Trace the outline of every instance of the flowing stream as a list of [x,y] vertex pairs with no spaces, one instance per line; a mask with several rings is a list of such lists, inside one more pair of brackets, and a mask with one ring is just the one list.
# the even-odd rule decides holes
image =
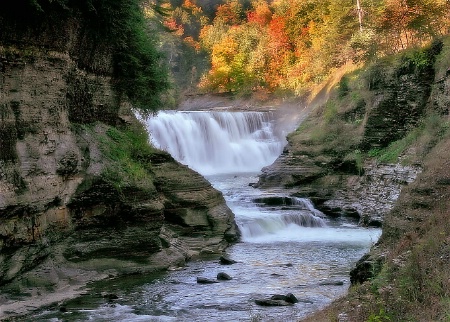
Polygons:
[[[80,310],[72,310],[70,320],[81,321],[294,321],[321,308],[346,292],[349,286],[349,270],[379,237],[381,230],[361,228],[352,222],[327,218],[306,199],[290,197],[285,191],[269,192],[253,188],[250,184],[257,181],[261,168],[272,163],[282,151],[285,142],[283,134],[277,135],[275,129],[276,120],[271,112],[161,112],[146,121],[153,144],[168,151],[178,160],[204,175],[216,189],[222,191],[228,205],[236,216],[236,221],[242,234],[242,241],[228,248],[227,255],[238,262],[232,265],[220,265],[216,259],[190,262],[183,269],[151,277],[130,277],[115,281],[114,285],[105,285],[105,289],[118,295],[118,299],[111,303],[91,300],[91,307],[87,307],[85,298]],[[294,305],[279,307],[263,307],[255,304],[255,299],[266,299],[273,295],[293,293],[300,302]],[[196,277],[215,279],[218,272],[224,272],[233,277],[232,280],[206,285],[196,283]],[[44,312],[41,316],[60,322],[59,317]],[[64,320],[69,320],[66,314]]]

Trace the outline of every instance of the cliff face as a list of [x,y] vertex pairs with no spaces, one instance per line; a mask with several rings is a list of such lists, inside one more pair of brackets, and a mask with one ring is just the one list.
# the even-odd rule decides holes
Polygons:
[[[136,146],[129,156],[120,151],[137,140],[124,141],[127,133],[134,133],[145,140],[145,132],[132,115],[128,103],[116,95],[108,74],[91,72],[80,67],[79,62],[66,51],[44,50],[34,47],[4,46],[0,47],[0,284],[3,290],[14,289],[29,290],[30,294],[46,294],[45,290],[55,293],[63,286],[84,284],[90,280],[121,274],[152,271],[180,265],[193,256],[222,252],[230,242],[237,240],[238,234],[233,215],[221,195],[204,178],[177,162],[164,152],[155,150],[143,144],[143,150]],[[1,305],[7,309],[8,297],[0,295]]]
[[[348,216],[359,218],[361,224],[377,226],[381,226],[384,216],[391,210],[403,187],[414,181],[423,168],[421,158],[435,142],[431,138],[426,142],[421,142],[422,146],[413,146],[423,128],[428,126],[424,120],[429,113],[440,115],[448,113],[440,95],[440,107],[430,104],[432,95],[438,95],[436,90],[432,91],[435,85],[435,71],[434,62],[442,47],[442,43],[438,42],[419,53],[408,53],[394,61],[382,61],[362,71],[345,76],[332,94],[327,103],[313,111],[308,119],[294,132],[288,136],[288,144],[283,153],[272,165],[264,169],[258,184],[262,189],[280,185],[291,190],[293,194],[310,197],[319,209],[332,216]],[[407,145],[411,145],[410,149],[406,150]]]
[[436,138],[437,143],[429,150],[423,159],[422,166],[423,170],[414,181],[402,190],[392,209],[385,216],[381,238],[368,254],[362,257],[350,274],[353,285],[349,290],[349,294],[322,311],[309,317],[304,321],[365,321],[373,319],[392,321],[444,321],[448,320],[449,302],[441,299],[449,299],[450,281],[450,205],[450,134],[448,130],[450,119],[447,112],[450,89],[450,77],[445,76],[450,61],[447,57],[444,73],[437,73],[430,101],[436,109],[445,112],[441,117],[446,120],[447,130]]

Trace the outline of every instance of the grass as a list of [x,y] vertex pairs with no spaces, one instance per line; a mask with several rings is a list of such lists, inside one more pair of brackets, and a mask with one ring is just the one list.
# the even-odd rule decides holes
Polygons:
[[155,153],[155,149],[149,144],[147,132],[141,126],[137,127],[129,127],[123,130],[113,127],[100,127],[100,131],[97,126],[83,125],[83,129],[95,137],[99,143],[99,147],[106,161],[102,174],[103,178],[114,186],[119,192],[131,186],[136,186],[145,191],[152,193],[156,192],[153,183],[153,177],[151,161],[151,157]]
[[424,118],[419,126],[413,129],[402,139],[392,142],[390,145],[383,149],[375,148],[368,151],[367,156],[375,159],[381,163],[397,163],[402,155],[407,154],[407,149],[413,149],[414,151],[413,155],[408,155],[401,161],[405,165],[420,162],[423,157],[428,153],[435,144],[449,132],[450,124],[445,118],[433,112],[431,112]]
[[[383,259],[383,264],[378,274],[366,282],[351,287],[347,296],[338,300],[331,306],[305,319],[304,321],[338,321],[340,316],[347,316],[347,321],[450,321],[450,161],[449,157],[450,145],[450,119],[443,113],[442,106],[448,109],[448,104],[437,104],[436,98],[440,99],[446,95],[448,84],[434,86],[432,95],[425,109],[426,113],[419,119],[419,123],[409,130],[405,136],[383,148],[373,148],[364,153],[358,153],[359,149],[349,150],[344,159],[357,161],[358,156],[363,162],[375,160],[379,163],[400,163],[406,165],[421,164],[423,171],[414,182],[404,187],[394,209],[385,218],[382,237],[371,251],[371,257]],[[374,93],[384,90],[383,83],[390,77],[396,77],[396,73],[416,73],[430,66],[434,58],[428,55],[433,51],[433,46],[415,53],[411,51],[405,53],[400,57],[388,57],[378,66],[367,69],[363,74],[366,80],[366,86]],[[315,123],[310,122],[297,133],[300,138],[302,133],[314,137],[311,133],[316,132],[316,138],[331,135],[325,132],[333,127],[322,126],[325,122],[319,118],[323,116],[324,108],[321,114],[316,116]],[[374,99],[367,96],[367,92],[358,90],[359,97],[354,95],[351,79],[341,91],[342,95],[335,100],[350,103],[349,96],[356,100],[363,99],[369,104],[365,113],[370,113],[370,106]],[[444,49],[437,59],[435,65],[437,79],[445,75],[450,59],[449,38],[444,41]],[[344,121],[339,116],[350,110],[338,103],[336,117],[332,119],[332,123]],[[351,147],[347,142],[348,138],[341,137],[341,144]],[[308,140],[317,144],[328,144],[324,142]]]

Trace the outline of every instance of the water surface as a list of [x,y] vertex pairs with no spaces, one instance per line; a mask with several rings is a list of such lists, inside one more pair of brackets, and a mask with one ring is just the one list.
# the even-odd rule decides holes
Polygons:
[[[45,312],[34,318],[57,321],[294,321],[323,307],[338,297],[346,293],[349,286],[349,270],[380,236],[380,230],[363,228],[350,221],[329,219],[314,207],[308,199],[290,197],[288,191],[268,192],[253,188],[250,184],[256,182],[260,169],[272,163],[282,151],[285,141],[274,133],[275,122],[270,113],[254,112],[161,112],[146,123],[154,144],[168,151],[178,160],[205,175],[215,188],[222,192],[228,205],[234,213],[242,235],[242,241],[227,249],[227,255],[238,262],[232,265],[220,265],[217,258],[192,262],[176,271],[150,276],[138,276],[97,283],[88,295],[67,303],[68,313]],[[255,304],[255,299],[264,299],[276,294],[293,293],[299,300],[299,304],[283,307],[262,307]],[[234,279],[213,284],[197,284],[197,277],[216,279],[218,272],[225,272]],[[265,204],[261,201],[270,197],[286,201],[280,204]],[[117,295],[117,299],[107,300],[104,296],[105,292]]]

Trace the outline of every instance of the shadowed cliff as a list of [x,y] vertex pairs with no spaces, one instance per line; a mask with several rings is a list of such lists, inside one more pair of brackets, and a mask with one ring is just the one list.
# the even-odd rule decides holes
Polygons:
[[[93,24],[99,24],[80,7],[61,7],[58,1],[41,8],[46,14],[38,12],[27,20],[19,20],[31,14],[25,10],[19,13],[19,4],[7,1],[1,4],[0,62],[0,282],[2,286],[0,318],[26,312],[28,300],[38,306],[70,297],[89,281],[126,274],[151,272],[181,265],[188,259],[206,254],[219,254],[232,242],[237,240],[238,234],[233,215],[221,195],[201,176],[175,161],[170,155],[149,146],[147,133],[132,114],[130,101],[140,104],[147,102],[139,96],[133,96],[121,82],[130,81],[138,92],[142,83],[135,83],[129,70],[123,70],[127,57],[118,57],[117,43],[109,39],[98,39],[90,32]],[[164,81],[156,79],[151,89],[156,96],[163,87]],[[22,305],[18,305],[13,294],[22,294]],[[158,66],[156,54],[153,61],[143,61]]]

